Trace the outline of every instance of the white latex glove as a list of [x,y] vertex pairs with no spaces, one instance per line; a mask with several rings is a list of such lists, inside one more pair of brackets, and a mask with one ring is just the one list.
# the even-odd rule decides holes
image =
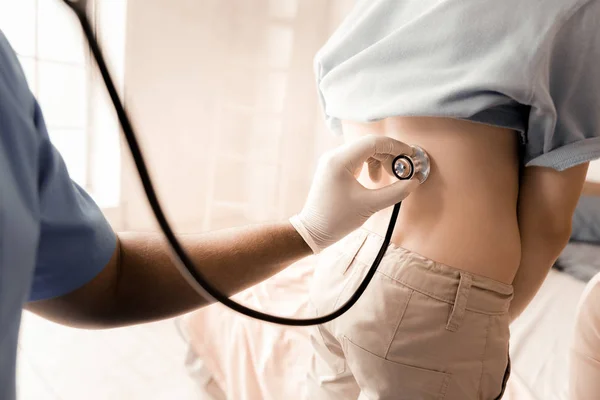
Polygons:
[[375,181],[381,174],[381,166],[384,165],[386,170],[391,171],[391,164],[394,158],[400,154],[413,155],[413,149],[408,145],[388,137],[371,135],[337,148],[321,157],[305,206],[300,213],[289,220],[314,252],[318,253],[360,227],[375,213],[391,206],[405,199],[419,184],[419,180],[399,180],[393,184],[382,188],[373,190],[366,188],[356,180],[366,162],[369,167],[369,173]]

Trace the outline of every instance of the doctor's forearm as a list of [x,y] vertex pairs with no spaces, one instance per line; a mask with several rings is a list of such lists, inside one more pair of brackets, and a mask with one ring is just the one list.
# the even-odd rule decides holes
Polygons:
[[[232,295],[256,284],[279,272],[294,262],[311,254],[311,250],[291,225],[287,222],[275,224],[232,229],[200,235],[185,235],[180,238],[182,244],[203,276],[216,287],[228,295]],[[155,234],[125,233],[119,235],[121,250],[116,285],[116,301],[114,309],[113,322],[119,325],[143,322],[170,317],[190,311],[208,304],[202,297],[195,292],[180,274],[173,263],[168,245],[162,236]]]
[[[208,304],[208,302],[195,292],[181,275],[173,263],[168,245],[162,235],[157,233],[121,233],[113,256],[101,273],[81,288],[60,297],[27,304],[28,309],[47,319],[73,327],[91,329],[103,329],[148,322],[171,317],[188,312]],[[289,222],[234,229],[199,235],[183,235],[179,239],[201,273],[220,290],[230,295],[250,287],[275,274],[294,262],[311,254],[311,250]]]

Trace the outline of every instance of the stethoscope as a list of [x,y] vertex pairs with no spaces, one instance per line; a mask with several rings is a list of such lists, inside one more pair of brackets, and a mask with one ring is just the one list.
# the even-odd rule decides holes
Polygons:
[[[182,275],[197,292],[209,301],[216,301],[237,312],[252,318],[277,324],[293,326],[307,326],[324,324],[337,318],[346,312],[355,304],[365,291],[373,277],[390,243],[400,209],[401,202],[394,206],[390,222],[382,246],[365,277],[353,295],[338,309],[326,315],[313,318],[301,319],[294,319],[271,315],[246,307],[230,299],[211,284],[194,268],[194,264],[175,236],[163,212],[152,183],[138,142],[128,115],[123,106],[105,62],[100,46],[95,38],[87,13],[88,0],[63,0],[74,12],[79,20],[91,51],[96,62],[114,107],[137,169],[142,184],[150,205],[160,227],[176,256],[175,263]],[[392,169],[395,176],[402,180],[417,178],[422,184],[427,178],[430,171],[430,162],[427,153],[417,146],[413,146],[413,155],[401,155],[395,158],[392,163]]]

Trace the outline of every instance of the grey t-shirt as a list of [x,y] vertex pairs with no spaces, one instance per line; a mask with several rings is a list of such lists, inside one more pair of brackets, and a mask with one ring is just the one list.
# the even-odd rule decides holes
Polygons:
[[320,96],[330,128],[341,134],[340,119],[368,122],[394,116],[429,116],[458,118],[518,130],[522,135],[524,145],[524,164],[528,166],[543,166],[561,170],[600,157],[600,0],[359,0],[351,13],[315,57],[315,68]]

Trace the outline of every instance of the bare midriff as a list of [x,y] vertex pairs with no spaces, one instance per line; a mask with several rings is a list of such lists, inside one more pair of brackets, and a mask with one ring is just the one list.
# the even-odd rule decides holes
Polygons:
[[[515,131],[455,119],[420,117],[395,117],[372,123],[343,122],[344,137],[347,142],[368,134],[385,135],[409,144],[421,146],[429,155],[431,160],[431,170],[428,180],[420,186],[403,202],[392,240],[394,244],[446,265],[508,284],[512,283],[520,262],[520,239],[517,217],[517,207],[519,176],[518,149],[518,135]],[[363,227],[384,236],[388,226],[391,208],[373,216]],[[358,180],[367,188],[378,188],[394,182],[398,179],[385,173],[379,182],[370,180],[366,167]]]

